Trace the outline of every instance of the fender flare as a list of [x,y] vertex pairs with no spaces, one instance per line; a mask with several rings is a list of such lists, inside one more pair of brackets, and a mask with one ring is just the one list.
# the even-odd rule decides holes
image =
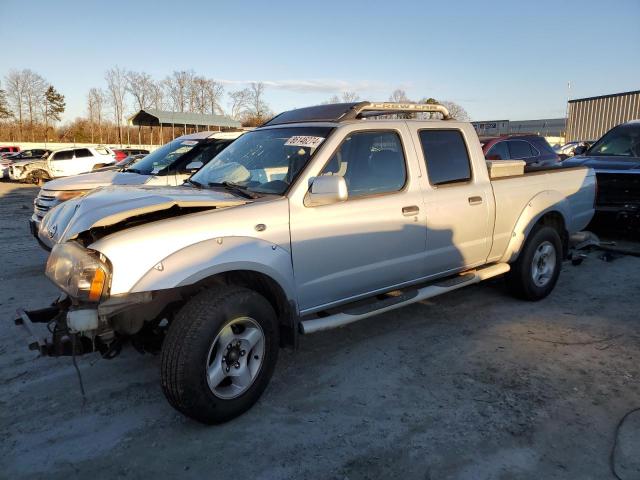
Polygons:
[[132,293],[176,288],[191,285],[214,275],[239,270],[253,271],[268,276],[278,284],[289,301],[293,301],[298,306],[290,252],[278,245],[261,239],[237,236],[239,237],[223,237],[205,240],[186,247],[170,254],[149,270],[136,282],[130,291]]
[[533,228],[542,217],[547,214],[553,212],[559,213],[567,226],[571,217],[571,211],[568,199],[558,191],[552,190],[546,190],[537,194],[528,202],[518,218],[512,231],[511,238],[503,256],[498,262],[503,262],[510,263],[516,260],[526,239]]

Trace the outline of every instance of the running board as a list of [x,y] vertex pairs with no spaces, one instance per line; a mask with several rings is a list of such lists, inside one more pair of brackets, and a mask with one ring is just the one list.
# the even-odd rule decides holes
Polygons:
[[339,327],[376,315],[399,308],[461,288],[506,273],[510,270],[510,265],[506,263],[499,263],[451,277],[410,292],[408,298],[403,295],[396,297],[401,299],[390,304],[382,299],[380,307],[369,310],[354,309],[315,319],[301,321],[299,325],[301,334],[307,334]]

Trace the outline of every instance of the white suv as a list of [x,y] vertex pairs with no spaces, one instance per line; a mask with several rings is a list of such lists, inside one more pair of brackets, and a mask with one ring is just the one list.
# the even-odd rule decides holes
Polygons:
[[101,146],[89,147],[59,150],[51,154],[47,161],[50,173],[52,178],[65,177],[91,171],[96,168],[115,163],[115,154],[110,148]]
[[16,162],[9,167],[9,175],[10,179],[41,185],[45,182],[54,178],[65,177],[91,171],[97,168],[115,163],[115,154],[110,148],[103,146],[68,148],[58,150],[50,154],[46,160],[36,160]]

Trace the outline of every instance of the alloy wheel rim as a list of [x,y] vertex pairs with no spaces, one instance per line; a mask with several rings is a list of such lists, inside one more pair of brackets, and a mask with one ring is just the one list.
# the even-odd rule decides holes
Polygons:
[[250,317],[238,317],[226,323],[216,336],[212,343],[207,356],[205,371],[208,386],[215,396],[222,399],[233,399],[245,393],[253,384],[263,365],[266,339],[263,330],[257,321]]
[[548,241],[544,241],[537,248],[533,256],[531,274],[534,284],[539,287],[545,287],[551,280],[555,271],[556,265],[556,250],[553,244]]

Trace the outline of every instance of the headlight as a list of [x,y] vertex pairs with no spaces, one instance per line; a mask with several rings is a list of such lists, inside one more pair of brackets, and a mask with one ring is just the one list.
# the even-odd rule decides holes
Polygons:
[[74,191],[60,191],[55,194],[56,199],[57,199],[62,202],[84,195],[90,191],[88,190],[76,190]]
[[110,269],[105,258],[101,258],[99,253],[82,247],[74,242],[67,242],[54,246],[47,262],[46,271],[46,276],[73,298],[87,302],[97,302],[107,293],[110,275]]

